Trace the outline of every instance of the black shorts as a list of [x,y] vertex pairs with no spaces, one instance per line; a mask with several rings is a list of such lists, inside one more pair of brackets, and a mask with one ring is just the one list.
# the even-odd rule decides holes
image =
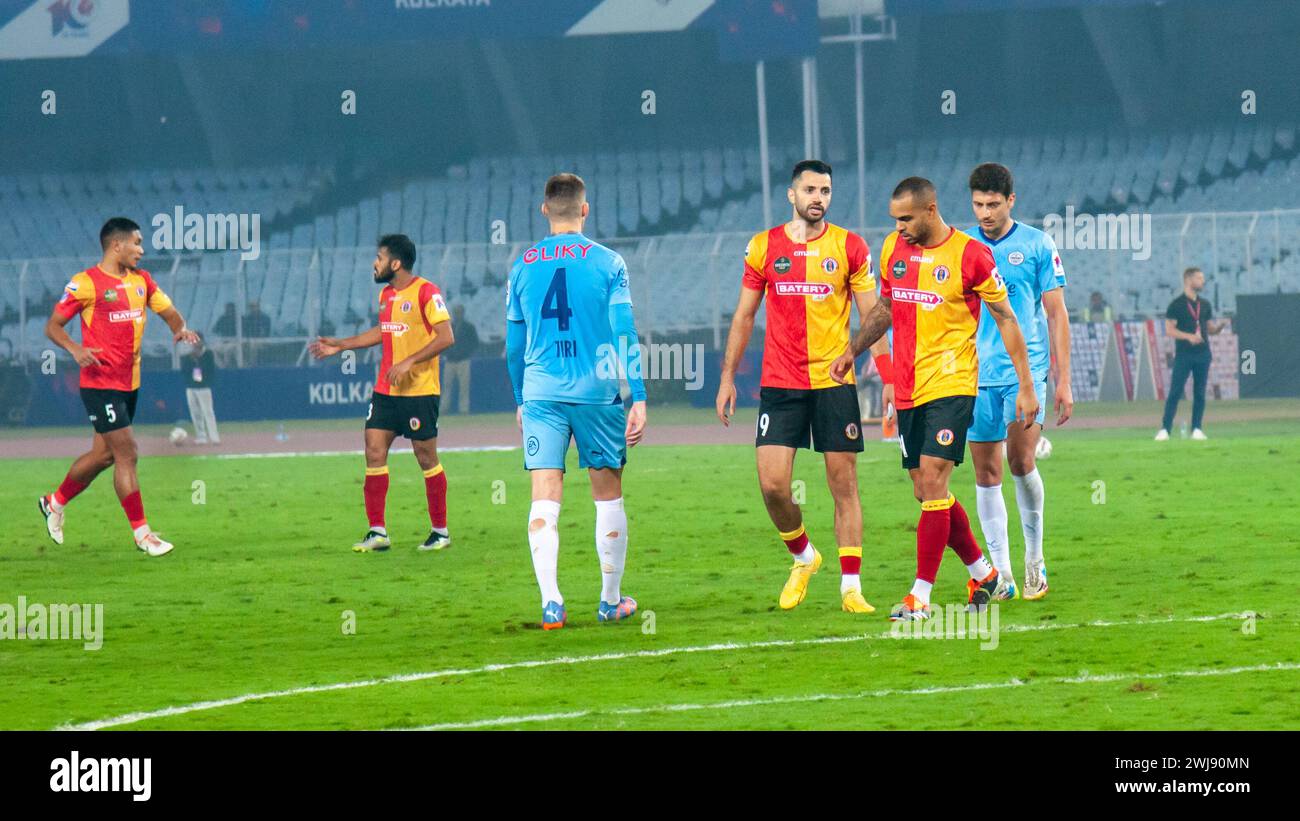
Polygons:
[[959,466],[963,461],[968,428],[972,425],[975,396],[949,396],[935,399],[908,409],[898,409],[897,414],[898,430],[902,452],[902,464],[905,469],[918,468],[922,454],[948,460]]
[[755,446],[778,445],[796,448],[809,448],[810,435],[813,449],[819,452],[861,452],[863,448],[857,392],[854,385],[838,385],[833,387],[814,389],[799,389],[772,387],[761,387]]
[[80,388],[80,394],[95,432],[102,434],[128,427],[132,424],[138,396],[138,389],[129,391],[109,389],[89,388]]
[[393,396],[373,392],[365,423],[365,429],[378,429],[392,431],[411,440],[427,440],[437,437],[437,426],[439,415],[439,396],[435,394],[420,396]]

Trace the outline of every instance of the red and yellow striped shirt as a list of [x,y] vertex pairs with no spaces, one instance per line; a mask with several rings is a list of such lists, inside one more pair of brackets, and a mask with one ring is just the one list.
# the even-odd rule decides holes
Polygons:
[[907,409],[944,396],[977,395],[978,362],[975,341],[982,301],[994,303],[1007,299],[1007,292],[988,246],[951,227],[948,236],[935,246],[913,246],[894,232],[885,239],[881,252],[881,294],[892,301],[893,353],[896,408]]
[[109,275],[96,266],[73,275],[55,309],[66,320],[80,313],[82,330],[82,347],[99,350],[94,354],[103,365],[81,367],[80,387],[131,391],[140,387],[141,342],[146,320],[146,308],[157,313],[170,308],[172,303],[146,270],[134,269],[120,277]]
[[766,293],[767,304],[765,340],[761,386],[800,389],[828,388],[838,385],[829,375],[829,364],[848,348],[851,294],[875,290],[870,251],[864,239],[842,227],[827,223],[821,234],[805,243],[795,243],[788,235],[783,224],[753,236],[745,253],[743,287]]
[[399,385],[390,385],[387,380],[387,373],[391,367],[429,344],[436,336],[433,325],[451,319],[445,302],[437,286],[418,276],[400,291],[389,285],[382,289],[379,299],[379,314],[382,343],[382,359],[374,391],[378,393],[393,396],[422,396],[440,393],[438,356],[416,365]]

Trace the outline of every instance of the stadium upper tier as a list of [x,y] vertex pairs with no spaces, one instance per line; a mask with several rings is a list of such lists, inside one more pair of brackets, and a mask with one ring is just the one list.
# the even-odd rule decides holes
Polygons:
[[[290,166],[229,172],[203,171],[0,177],[0,278],[10,281],[26,268],[22,290],[0,288],[0,335],[16,343],[15,318],[24,300],[29,314],[27,339],[35,339],[61,284],[95,258],[97,232],[105,216],[125,213],[145,225],[146,261],[198,329],[212,330],[227,303],[261,302],[275,336],[296,336],[324,326],[347,332],[372,316],[375,294],[368,275],[378,235],[395,230],[410,234],[421,248],[417,269],[437,281],[488,339],[501,336],[501,283],[511,259],[548,230],[538,208],[543,182],[556,169],[573,169],[587,180],[593,210],[587,233],[605,240],[628,259],[642,330],[655,333],[715,326],[731,312],[739,282],[738,261],[748,235],[762,228],[761,173],[757,149],[708,149],[542,157],[479,158],[436,178],[409,180],[388,190],[368,179],[365,192],[338,180],[332,170]],[[971,225],[966,176],[976,163],[992,159],[1010,165],[1017,179],[1016,217],[1040,225],[1045,214],[1126,212],[1151,215],[1149,234],[1131,234],[1125,247],[1088,250],[1062,242],[1061,253],[1071,280],[1066,302],[1081,309],[1091,291],[1101,291],[1120,315],[1162,313],[1184,264],[1204,267],[1219,311],[1233,311],[1236,294],[1269,291],[1300,277],[1300,211],[1272,211],[1300,208],[1300,160],[1294,128],[1250,124],[1186,134],[1105,134],[904,140],[870,149],[867,176],[867,239],[876,250],[888,228],[887,197],[897,180],[916,173],[935,180],[945,216],[959,228]],[[173,213],[178,206],[188,213],[259,213],[262,221],[261,256],[242,264],[238,252],[188,253],[179,259],[152,247],[152,215]],[[843,225],[856,223],[856,170],[830,152],[836,186],[830,217]],[[802,152],[790,145],[772,149],[773,218],[786,219],[785,174]],[[166,329],[154,322],[150,337]]]

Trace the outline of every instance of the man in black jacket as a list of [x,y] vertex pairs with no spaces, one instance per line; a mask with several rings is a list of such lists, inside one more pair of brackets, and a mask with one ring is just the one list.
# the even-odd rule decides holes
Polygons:
[[1205,274],[1198,268],[1193,267],[1183,271],[1183,292],[1169,306],[1166,313],[1166,335],[1176,339],[1171,382],[1167,396],[1161,428],[1155,437],[1156,441],[1166,441],[1189,375],[1193,379],[1192,439],[1203,440],[1207,438],[1202,429],[1206,390],[1211,359],[1208,337],[1221,331],[1225,322],[1212,320],[1213,309],[1209,302],[1198,295],[1205,285]]

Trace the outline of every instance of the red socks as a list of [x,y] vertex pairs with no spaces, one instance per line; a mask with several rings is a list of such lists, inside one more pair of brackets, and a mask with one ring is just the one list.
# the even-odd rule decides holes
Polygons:
[[387,466],[376,468],[365,468],[364,495],[366,512],[370,528],[384,527],[386,497],[389,486],[389,472]]
[[145,524],[146,520],[140,491],[136,490],[125,498],[120,499],[121,505],[133,530]]
[[424,472],[427,502],[431,524],[433,528],[442,531],[447,530],[447,480],[443,465],[439,464]]
[[982,554],[972,530],[968,516],[959,502],[950,496],[952,500],[951,513],[951,525],[947,540],[948,546],[952,547],[964,565],[968,566],[981,558]]
[[936,577],[951,528],[951,505],[950,500],[922,501],[922,510],[917,529],[917,579],[932,584]]
[[87,486],[75,480],[68,474],[53,495],[54,501],[61,506],[65,506],[74,498],[82,492]]
[[802,554],[809,544],[809,540],[806,534],[805,527],[801,524],[796,530],[788,532],[780,532],[780,537],[785,543],[790,553],[796,556]]

